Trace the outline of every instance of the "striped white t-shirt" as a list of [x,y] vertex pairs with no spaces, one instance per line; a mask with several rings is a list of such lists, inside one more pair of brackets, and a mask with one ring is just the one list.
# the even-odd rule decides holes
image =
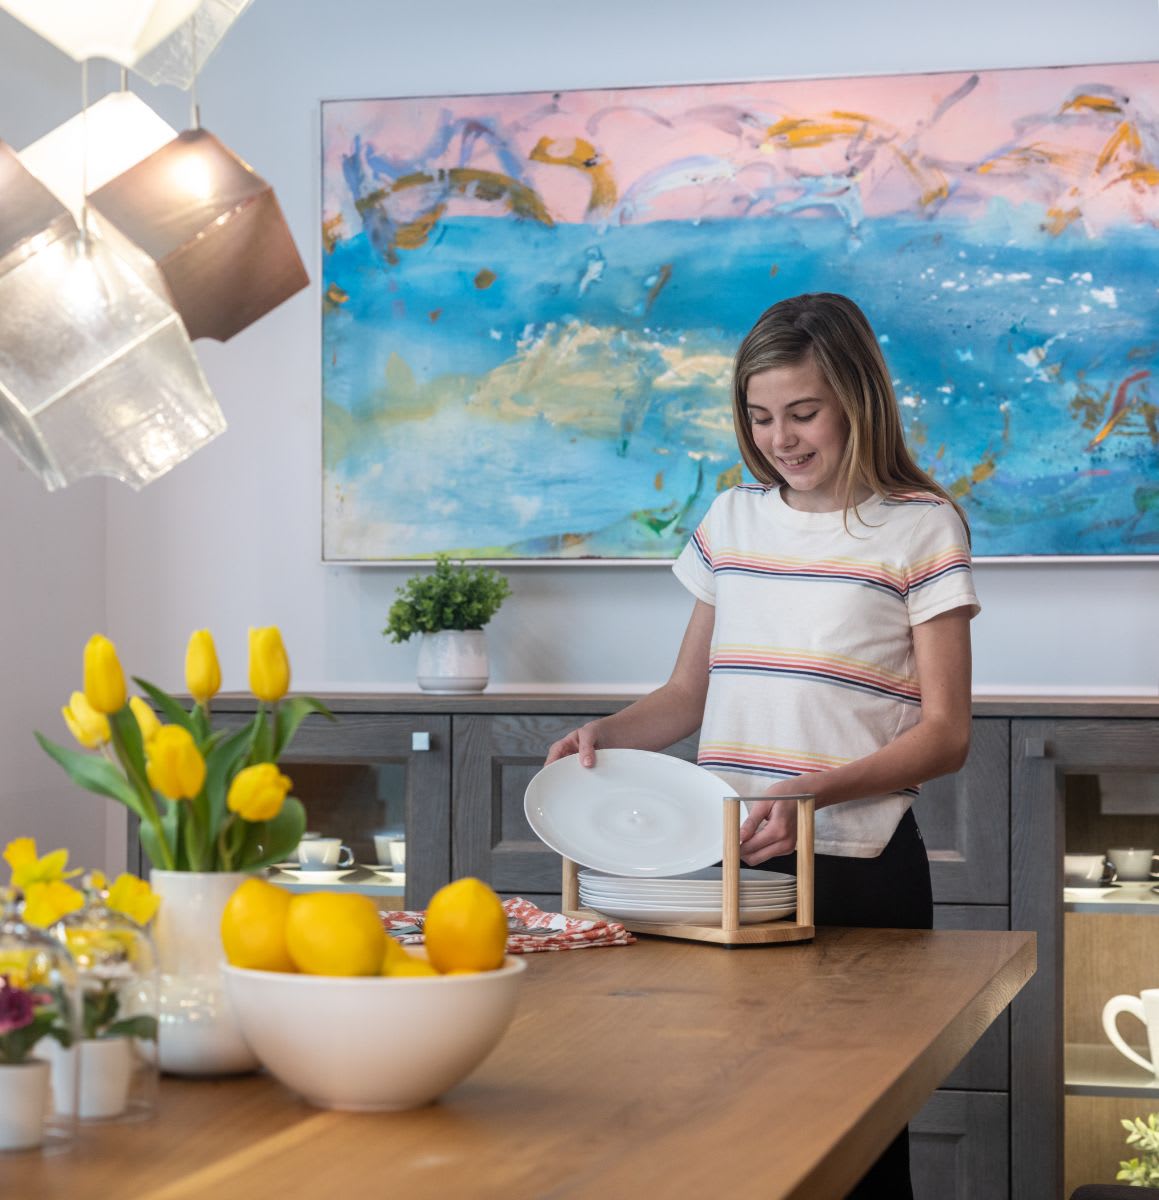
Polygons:
[[[842,512],[806,513],[787,506],[777,489],[743,484],[720,495],[673,566],[676,576],[696,597],[715,606],[708,691],[697,761],[747,797],[757,797],[775,781],[859,759],[881,748],[919,721],[921,700],[913,653],[912,626],[960,606],[978,614],[967,535],[955,508],[930,493],[911,493],[872,498],[849,512],[847,533]],[[854,857],[874,857],[882,851],[917,793],[916,788],[827,806],[816,811],[816,852]]]

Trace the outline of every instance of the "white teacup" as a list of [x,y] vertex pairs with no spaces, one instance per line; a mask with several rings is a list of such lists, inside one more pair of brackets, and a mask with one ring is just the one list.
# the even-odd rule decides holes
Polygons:
[[1066,854],[1064,858],[1064,885],[1068,887],[1093,887],[1115,878],[1115,869],[1113,864],[1101,854]]
[[[1112,1043],[1124,1056],[1153,1074],[1159,1082],[1159,988],[1145,989],[1138,995],[1118,995],[1109,1000],[1104,1007],[1102,1016],[1104,1031]],[[1125,1043],[1117,1028],[1117,1017],[1124,1012],[1132,1014],[1142,1022],[1146,1028],[1151,1058],[1147,1060]]]
[[340,838],[315,836],[302,839],[298,846],[297,855],[299,863],[306,868],[341,867],[352,865],[354,860],[351,848],[341,842]]
[[1107,851],[1107,857],[1113,863],[1118,879],[1124,881],[1140,881],[1149,880],[1152,876],[1156,856],[1151,849],[1129,848],[1112,848]]
[[406,849],[405,832],[399,831],[373,835],[377,862],[382,865],[388,865],[399,870],[405,869],[405,853]]

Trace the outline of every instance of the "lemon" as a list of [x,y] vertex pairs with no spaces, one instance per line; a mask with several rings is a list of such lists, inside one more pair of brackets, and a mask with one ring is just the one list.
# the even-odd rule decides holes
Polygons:
[[402,950],[402,958],[396,958],[384,967],[383,973],[393,977],[439,976],[440,972],[426,960]]
[[424,927],[425,942],[430,962],[442,973],[467,970],[484,971],[496,969],[503,964],[507,938],[507,920],[501,901],[491,888],[476,878],[466,877],[443,887],[431,898]]
[[292,972],[297,969],[288,952],[285,933],[287,913],[293,897],[285,890],[258,878],[249,878],[242,882],[226,902],[220,925],[222,941],[227,961],[232,965],[251,969]]
[[319,892],[297,895],[291,899],[286,922],[286,943],[290,956],[300,971],[314,975],[345,976],[378,975],[382,966],[387,936],[373,901],[366,894]]
[[391,968],[395,963],[402,962],[410,959],[410,955],[399,941],[388,935],[386,941],[380,974],[387,975],[392,973]]

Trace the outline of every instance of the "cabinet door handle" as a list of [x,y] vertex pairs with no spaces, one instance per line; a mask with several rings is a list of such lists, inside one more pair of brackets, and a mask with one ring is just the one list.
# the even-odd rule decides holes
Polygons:
[[429,751],[431,748],[430,733],[414,731],[412,734],[412,751]]
[[1024,756],[1027,758],[1043,758],[1048,757],[1048,750],[1045,738],[1024,738]]

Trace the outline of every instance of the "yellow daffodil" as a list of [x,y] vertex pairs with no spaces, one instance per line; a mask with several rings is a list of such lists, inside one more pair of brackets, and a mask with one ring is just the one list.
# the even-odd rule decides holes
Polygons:
[[185,667],[186,686],[193,697],[199,704],[207,704],[221,687],[221,671],[212,635],[208,630],[198,630],[191,635],[186,652]]
[[124,674],[114,644],[107,638],[98,634],[91,637],[86,645],[84,653],[84,693],[90,705],[99,713],[110,715],[120,711],[126,703],[126,687]]
[[83,907],[84,897],[79,890],[59,880],[48,882],[31,883],[24,890],[25,899],[23,916],[26,923],[40,927],[47,927],[54,924],[64,916]]
[[287,693],[290,682],[290,667],[279,629],[275,627],[254,628],[249,629],[249,682],[252,693],[260,700],[274,704]]
[[176,800],[196,797],[204,784],[206,769],[205,761],[190,733],[179,725],[163,725],[148,743],[146,748],[147,758],[146,767],[149,781],[153,788],[171,800]]
[[103,872],[95,869],[89,871],[84,880],[86,887],[98,891],[103,891],[108,887],[107,878]]
[[151,707],[141,697],[135,696],[129,700],[130,708],[136,720],[141,733],[143,742],[147,744],[161,727],[161,723]]
[[121,913],[142,926],[147,925],[156,913],[160,904],[160,897],[154,893],[147,882],[130,874],[124,873],[118,876],[110,889],[106,903],[109,908]]
[[36,969],[37,951],[30,949],[20,949],[13,948],[0,951],[0,976],[6,976],[12,985],[26,989],[30,984],[41,982]]
[[279,771],[276,765],[271,763],[261,763],[244,768],[232,781],[227,796],[228,808],[248,821],[257,822],[272,820],[280,812],[285,799],[292,786],[291,780]]
[[62,715],[69,730],[78,743],[89,749],[96,749],[110,740],[110,727],[106,716],[96,710],[90,705],[83,692],[75,691],[70,696],[69,704],[61,709]]
[[56,883],[81,874],[81,869],[67,870],[68,849],[60,849],[38,858],[35,840],[27,836],[9,842],[2,855],[12,869],[12,885],[26,893],[31,885]]

